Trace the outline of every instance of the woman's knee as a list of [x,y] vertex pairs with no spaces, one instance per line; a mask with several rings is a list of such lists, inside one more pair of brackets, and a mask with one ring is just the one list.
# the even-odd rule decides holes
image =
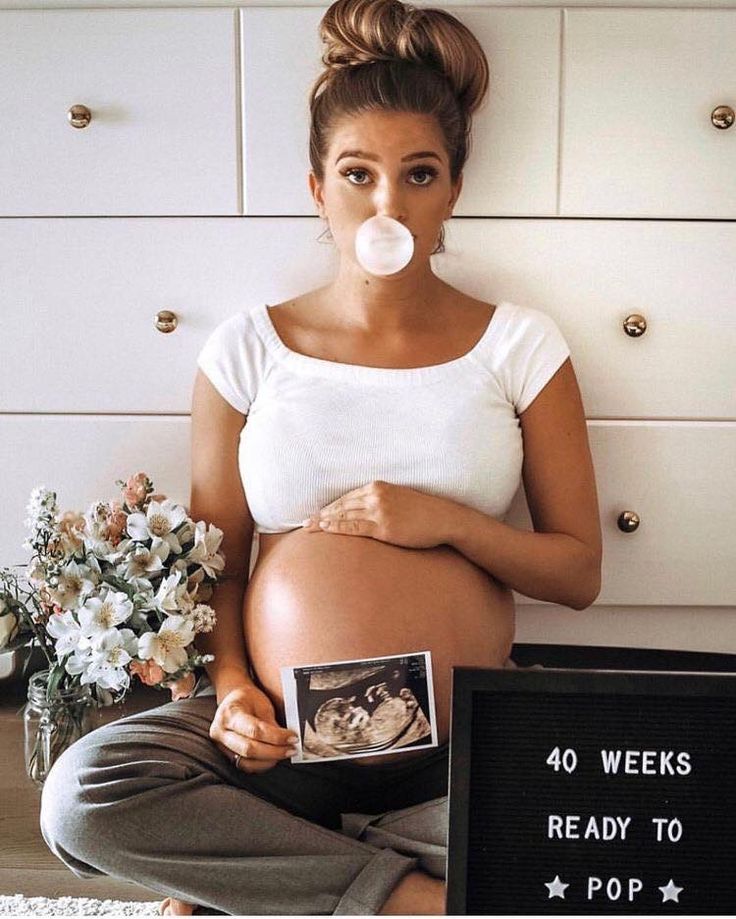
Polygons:
[[104,747],[96,743],[93,732],[78,740],[63,752],[53,765],[44,783],[41,796],[40,828],[45,841],[54,853],[68,863],[70,857],[82,857],[81,852],[87,849],[86,839],[94,834],[89,816],[93,813],[86,799],[82,779],[92,773],[104,755]]
[[122,843],[128,834],[134,842],[152,798],[144,793],[190,778],[206,770],[209,761],[221,756],[208,737],[207,712],[183,712],[179,702],[148,712],[144,712],[100,727],[79,739],[63,753],[52,767],[44,784],[41,800],[41,831],[51,849],[71,853],[82,859],[92,855],[109,838]]

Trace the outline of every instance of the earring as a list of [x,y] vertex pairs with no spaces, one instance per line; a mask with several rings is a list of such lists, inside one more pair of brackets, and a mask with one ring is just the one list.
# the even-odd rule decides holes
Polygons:
[[444,240],[445,234],[445,228],[444,223],[441,228],[437,245],[431,254],[431,255],[440,254],[445,252]]
[[317,242],[327,244],[334,242],[329,225],[323,231],[317,238]]

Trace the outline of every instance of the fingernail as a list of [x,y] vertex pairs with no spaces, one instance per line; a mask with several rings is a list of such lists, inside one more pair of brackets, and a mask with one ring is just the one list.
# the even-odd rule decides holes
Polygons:
[[325,520],[321,520],[319,524],[320,528],[324,529],[329,527],[329,521]]
[[308,527],[312,522],[311,518],[306,518],[302,521],[301,526],[304,527]]

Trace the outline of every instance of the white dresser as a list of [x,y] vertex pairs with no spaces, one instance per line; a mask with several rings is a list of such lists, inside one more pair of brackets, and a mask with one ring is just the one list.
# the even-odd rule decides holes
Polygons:
[[[604,559],[602,590],[596,603],[584,613],[518,595],[518,641],[736,652],[736,122],[736,0],[718,6],[553,5],[435,3],[459,16],[484,44],[492,71],[489,97],[474,121],[473,143],[460,202],[446,230],[446,252],[432,257],[435,272],[454,286],[490,301],[509,299],[548,311],[569,341],[585,404],[602,516]],[[247,306],[280,301],[329,281],[336,269],[336,251],[315,241],[323,228],[307,189],[308,87],[321,69],[317,25],[327,5],[165,3],[68,4],[0,1],[0,565],[23,563],[25,504],[38,483],[57,489],[60,507],[84,509],[95,498],[116,497],[114,480],[145,469],[158,489],[187,505],[189,496],[189,409],[197,352],[214,324]],[[531,529],[522,486],[506,522]]]

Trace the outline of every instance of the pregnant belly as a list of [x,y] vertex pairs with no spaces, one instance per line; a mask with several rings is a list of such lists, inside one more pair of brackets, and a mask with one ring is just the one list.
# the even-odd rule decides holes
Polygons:
[[[273,701],[281,724],[285,724],[280,668],[426,651],[431,653],[438,740],[443,744],[449,736],[452,666],[504,667],[514,638],[514,606],[512,592],[451,547],[445,545],[427,549],[407,549],[368,538],[310,532],[300,529],[281,534],[261,534],[258,557],[244,599],[244,625],[247,647],[257,681]],[[354,762],[367,765],[395,758],[396,754],[357,758]],[[422,750],[400,755],[420,755]]]

